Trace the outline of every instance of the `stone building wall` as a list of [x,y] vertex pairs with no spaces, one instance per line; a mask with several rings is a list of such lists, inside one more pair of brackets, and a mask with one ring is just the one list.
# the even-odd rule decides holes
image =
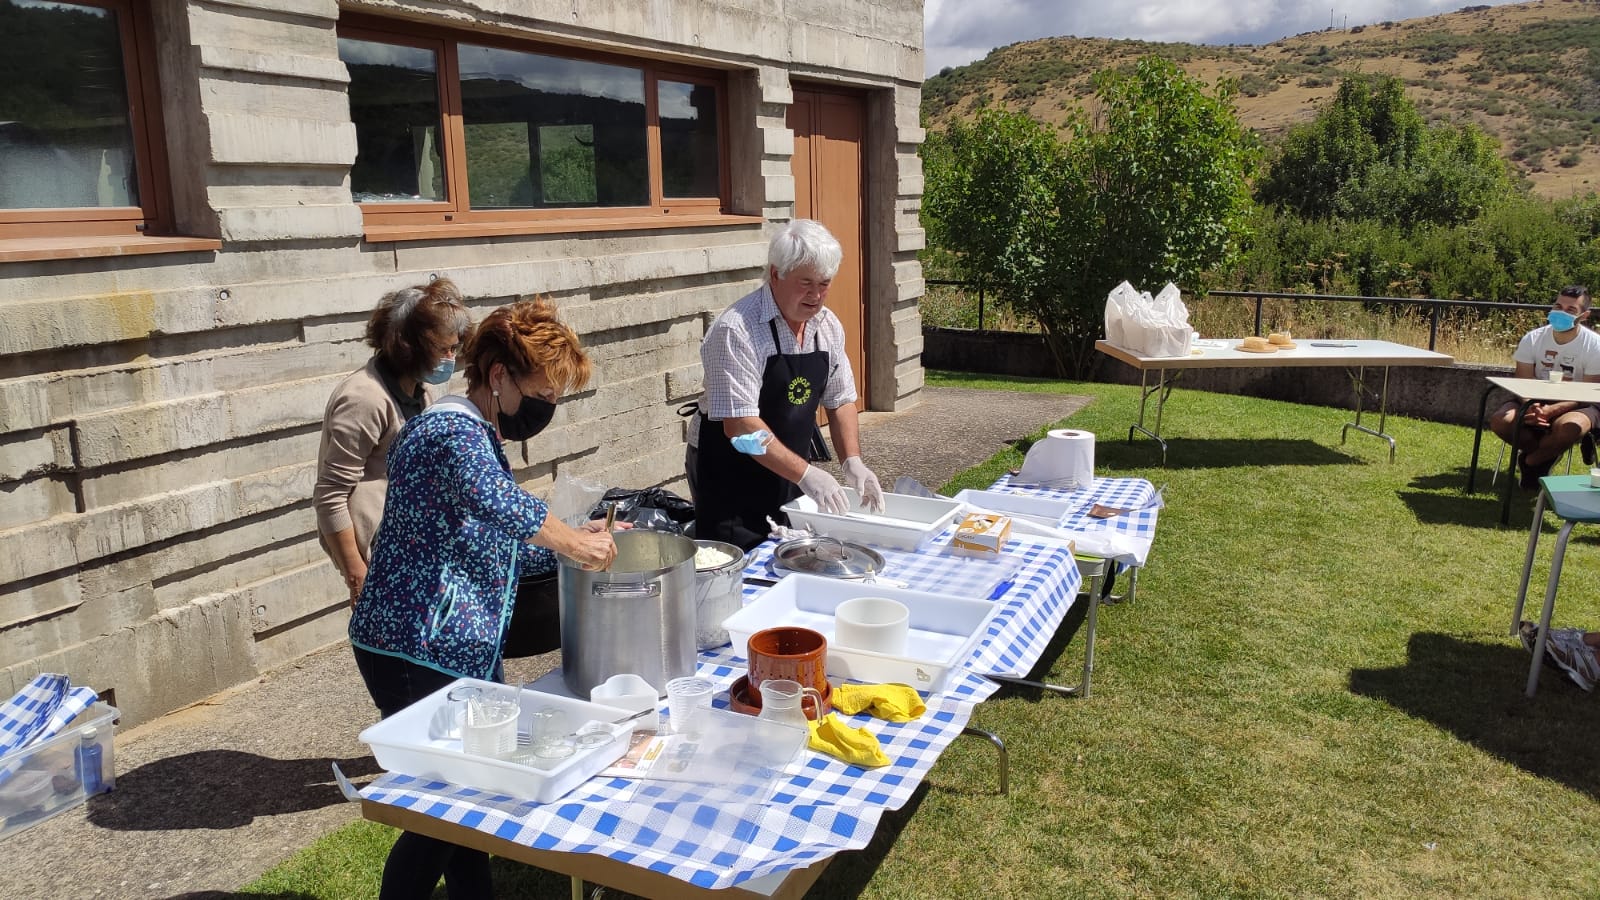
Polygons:
[[[699,341],[714,314],[758,284],[769,226],[793,215],[792,134],[784,125],[794,77],[868,90],[869,408],[891,410],[914,403],[922,383],[918,222],[922,5],[918,0],[659,0],[651,2],[335,2],[316,0],[148,0],[157,33],[164,128],[179,233],[221,240],[221,250],[0,261],[0,693],[8,694],[38,670],[61,671],[112,695],[130,724],[149,719],[344,637],[346,610],[341,581],[318,545],[310,502],[319,425],[331,386],[371,353],[361,340],[367,313],[384,292],[446,274],[457,282],[480,316],[495,305],[536,292],[552,296],[594,354],[597,374],[589,389],[561,404],[551,429],[528,445],[508,447],[520,479],[535,492],[547,491],[558,472],[578,473],[616,485],[679,484],[684,426],[673,410],[700,390]],[[335,24],[349,12],[406,18],[727,70],[734,212],[753,218],[726,225],[386,242],[366,242],[347,179],[356,151]]]

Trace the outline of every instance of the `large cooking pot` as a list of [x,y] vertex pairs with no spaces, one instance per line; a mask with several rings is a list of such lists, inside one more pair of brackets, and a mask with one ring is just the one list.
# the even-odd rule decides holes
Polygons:
[[638,529],[615,532],[618,555],[607,571],[586,571],[563,557],[559,571],[559,609],[563,677],[568,689],[580,697],[588,698],[590,690],[618,673],[638,673],[664,697],[667,680],[692,675],[696,664],[694,541],[681,535]]
[[725,558],[721,563],[710,563],[705,568],[696,567],[695,574],[696,641],[698,650],[708,650],[728,643],[730,639],[728,632],[722,625],[723,620],[742,609],[743,571],[747,563],[747,556],[743,549],[731,543],[708,540],[695,540],[697,550],[714,552],[705,555]]

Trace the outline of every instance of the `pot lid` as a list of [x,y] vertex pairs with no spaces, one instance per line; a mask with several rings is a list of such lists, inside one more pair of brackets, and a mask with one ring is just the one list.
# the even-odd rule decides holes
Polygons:
[[867,546],[823,536],[789,540],[778,544],[773,553],[773,565],[777,569],[838,578],[855,579],[884,573],[885,560],[879,553]]

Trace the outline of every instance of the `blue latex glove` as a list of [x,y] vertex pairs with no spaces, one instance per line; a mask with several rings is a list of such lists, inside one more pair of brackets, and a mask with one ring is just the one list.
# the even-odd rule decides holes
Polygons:
[[731,439],[732,446],[737,450],[748,455],[765,455],[767,444],[772,440],[772,434],[766,430],[758,430],[753,432],[737,436]]

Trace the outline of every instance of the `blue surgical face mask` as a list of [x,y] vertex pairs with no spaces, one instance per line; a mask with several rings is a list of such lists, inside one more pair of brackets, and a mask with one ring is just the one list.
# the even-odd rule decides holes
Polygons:
[[421,379],[428,384],[437,385],[445,384],[452,376],[454,369],[454,359],[445,359],[439,361],[433,369],[422,375]]

